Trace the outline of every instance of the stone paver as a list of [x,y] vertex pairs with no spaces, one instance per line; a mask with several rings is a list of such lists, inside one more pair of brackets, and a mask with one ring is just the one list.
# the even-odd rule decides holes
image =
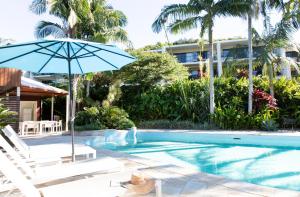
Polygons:
[[[106,155],[113,157],[124,163],[125,167],[123,172],[113,174],[97,175],[96,179],[82,180],[92,185],[96,185],[100,183],[105,183],[106,187],[99,187],[98,189],[113,191],[107,183],[110,181],[116,182],[121,181],[128,181],[132,172],[138,170],[153,178],[162,180],[162,185],[163,197],[170,197],[168,196],[176,197],[216,197],[214,196],[229,197],[259,197],[263,196],[286,197],[300,197],[300,193],[295,191],[282,190],[273,188],[260,186],[248,183],[227,179],[220,176],[199,172],[194,169],[190,169],[151,160],[118,152],[107,150],[97,150],[97,156]],[[41,142],[37,139],[31,140],[30,143],[40,144],[39,143],[56,142],[66,143],[65,139],[69,139],[64,136],[60,138],[57,137],[47,141],[47,138],[43,138]],[[77,137],[78,143],[82,139],[87,139],[87,137]],[[151,193],[145,197],[155,196],[155,194]],[[127,195],[125,191],[124,197],[128,197],[133,195]],[[100,196],[106,196],[105,194]],[[59,185],[58,187],[63,187]]]

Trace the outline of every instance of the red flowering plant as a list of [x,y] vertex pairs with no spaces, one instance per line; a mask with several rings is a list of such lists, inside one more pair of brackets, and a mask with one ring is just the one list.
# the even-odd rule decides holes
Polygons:
[[265,109],[272,111],[276,111],[278,109],[277,106],[277,100],[269,94],[264,91],[259,89],[255,89],[253,93],[253,103],[254,109],[257,113],[258,112]]

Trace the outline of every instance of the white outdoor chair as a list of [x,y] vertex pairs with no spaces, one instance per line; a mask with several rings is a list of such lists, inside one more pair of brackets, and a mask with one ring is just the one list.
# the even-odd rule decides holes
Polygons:
[[41,134],[46,133],[54,133],[55,128],[56,126],[56,122],[54,121],[40,121],[40,132]]
[[62,132],[62,120],[60,120],[56,122],[56,132],[58,133]]
[[[11,126],[7,125],[4,129],[2,129],[3,133],[5,134],[18,150],[20,154],[27,158],[32,158],[30,157],[42,159],[54,157],[58,157],[63,158],[72,156],[71,145],[69,144],[54,144],[40,145],[28,146],[16,133]],[[75,144],[75,156],[84,156],[87,158],[96,158],[96,150],[90,147],[83,144]]]
[[21,123],[21,132],[20,132],[22,136],[37,135],[39,130],[39,126],[38,122],[34,121],[25,121]]

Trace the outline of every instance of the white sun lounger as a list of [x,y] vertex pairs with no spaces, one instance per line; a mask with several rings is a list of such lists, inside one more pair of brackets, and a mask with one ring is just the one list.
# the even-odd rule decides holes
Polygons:
[[[69,144],[54,144],[42,145],[28,146],[16,133],[12,128],[12,127],[8,125],[3,129],[2,129],[4,134],[5,134],[18,150],[21,155],[27,158],[33,158],[31,157],[38,159],[42,161],[48,158],[58,157],[62,158],[66,157],[70,157],[72,156],[71,145]],[[84,155],[87,158],[96,158],[96,150],[88,146],[81,144],[76,144],[75,147],[75,156],[80,156]]]
[[21,171],[16,168],[13,162],[4,155],[2,151],[0,151],[0,170],[4,175],[8,179],[11,181],[24,197],[56,197],[65,196],[80,197],[84,196],[93,197],[109,197],[122,196],[126,192],[125,188],[118,186],[110,187],[109,182],[111,180],[104,180],[100,178],[94,177],[96,178],[89,178],[65,183],[47,187],[39,190],[34,185],[31,181],[27,179]]
[[[29,166],[11,146],[6,142],[2,136],[0,136],[0,145],[6,153],[6,155],[10,158],[13,163],[26,177],[30,178],[33,183],[38,184],[45,183],[53,181],[67,178],[81,175],[85,175],[93,173],[105,173],[118,172],[122,170],[123,164],[116,160],[112,158],[108,157],[104,157],[99,159],[87,160],[79,162],[51,166],[37,167],[33,169]],[[0,187],[0,192],[10,190],[13,188],[11,184],[7,184]]]

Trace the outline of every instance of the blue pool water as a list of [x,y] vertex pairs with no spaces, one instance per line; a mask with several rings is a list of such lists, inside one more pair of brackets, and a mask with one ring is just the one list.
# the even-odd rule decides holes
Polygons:
[[195,168],[202,172],[214,174],[237,180],[248,182],[260,185],[300,191],[300,148],[269,146],[245,145],[234,144],[214,143],[177,142],[173,141],[141,141],[135,145],[128,145],[120,146],[109,143],[100,145],[98,144],[96,148],[103,148],[122,152],[155,160],[159,160],[163,162],[186,166]]

